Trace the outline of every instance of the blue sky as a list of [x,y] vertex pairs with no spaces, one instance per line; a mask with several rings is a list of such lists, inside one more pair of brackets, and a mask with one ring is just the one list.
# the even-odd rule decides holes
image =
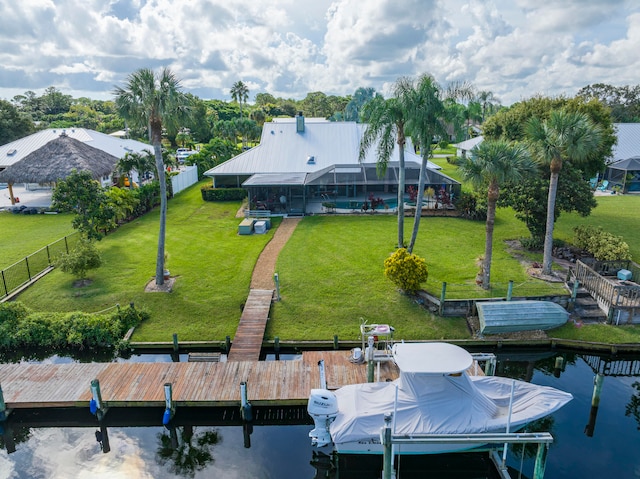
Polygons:
[[51,85],[77,98],[112,99],[113,86],[123,84],[127,75],[139,68],[169,66],[182,80],[184,89],[203,98],[230,99],[229,88],[239,79],[249,85],[251,103],[256,93],[267,92],[279,97],[300,99],[313,90],[336,95],[350,95],[359,87],[372,87],[384,94],[398,77],[432,73],[440,83],[468,80],[481,90],[490,90],[506,105],[535,94],[572,95],[587,84],[635,85],[640,83],[640,3],[635,0],[365,0],[225,0],[0,0],[0,98],[9,99],[30,89],[39,94]]

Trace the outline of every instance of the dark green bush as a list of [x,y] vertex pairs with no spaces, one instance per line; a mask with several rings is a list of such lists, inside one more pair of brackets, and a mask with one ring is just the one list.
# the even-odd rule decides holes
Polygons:
[[456,201],[456,209],[461,212],[461,216],[468,219],[485,221],[487,216],[487,204],[486,197],[477,194],[477,193],[462,191],[461,195]]
[[210,185],[205,187],[201,188],[202,197],[204,201],[241,201],[247,197],[247,191],[242,188],[214,188]]
[[123,337],[130,328],[136,326],[149,317],[148,313],[130,307],[122,309],[118,308],[115,312],[104,314],[98,314],[81,312],[61,313],[52,313],[32,312],[19,303],[6,304],[0,304],[0,349],[8,349],[18,347],[39,349],[52,351],[61,350],[92,348],[118,348],[121,344]]

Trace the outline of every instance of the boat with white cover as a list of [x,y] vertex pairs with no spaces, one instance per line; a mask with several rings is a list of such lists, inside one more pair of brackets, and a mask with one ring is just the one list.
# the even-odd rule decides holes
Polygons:
[[[385,414],[393,413],[393,434],[409,436],[419,434],[462,434],[514,432],[531,422],[553,413],[572,399],[571,394],[553,388],[495,376],[470,376],[467,371],[474,364],[471,354],[455,344],[437,343],[397,343],[393,345],[393,358],[400,371],[400,376],[396,381],[347,385],[333,392],[325,389],[312,390],[308,409],[316,424],[315,434],[309,434],[317,446],[329,446],[332,441],[335,451],[344,454],[382,454],[380,434]],[[396,447],[395,454],[430,454],[454,452],[476,448],[478,444],[457,444],[443,442],[434,444],[404,444]],[[326,414],[322,415],[318,404],[327,404]],[[312,404],[314,394],[324,398]],[[317,433],[326,428],[326,436]]]

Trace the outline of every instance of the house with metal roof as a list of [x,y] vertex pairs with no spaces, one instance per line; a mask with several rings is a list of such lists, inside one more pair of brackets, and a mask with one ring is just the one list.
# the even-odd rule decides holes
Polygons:
[[[396,146],[384,177],[378,178],[376,170],[377,155],[375,146],[368,150],[363,160],[359,161],[360,143],[366,125],[353,122],[331,122],[321,118],[305,118],[301,115],[294,118],[279,118],[264,124],[260,144],[205,172],[205,176],[213,178],[213,187],[242,187],[248,190],[251,209],[265,209],[291,213],[309,213],[319,211],[319,204],[332,203],[338,208],[359,208],[369,197],[382,198],[387,208],[397,208],[398,166],[398,150]],[[461,185],[455,180],[441,173],[439,165],[429,162],[427,168],[426,187],[432,187],[437,192],[443,190],[449,195],[459,195]],[[405,149],[405,173],[407,190],[418,187],[421,157],[415,153],[410,140]]]

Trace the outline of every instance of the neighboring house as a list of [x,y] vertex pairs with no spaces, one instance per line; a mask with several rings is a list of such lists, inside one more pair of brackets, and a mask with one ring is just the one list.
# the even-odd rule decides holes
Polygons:
[[[346,202],[366,199],[371,195],[384,198],[385,202],[396,208],[393,199],[397,195],[398,175],[398,153],[397,146],[388,165],[386,175],[380,179],[376,173],[376,147],[370,148],[362,162],[359,161],[360,142],[366,125],[350,122],[333,122],[317,118],[306,119],[301,115],[294,118],[275,119],[264,125],[259,145],[205,172],[205,176],[212,177],[214,187],[242,187],[248,189],[251,208],[258,206],[266,209],[304,213],[314,211],[309,205],[325,202]],[[459,195],[460,183],[439,172],[440,167],[429,161],[426,184],[438,191],[443,188],[450,194]],[[421,158],[415,153],[412,144],[408,141],[405,150],[405,172],[407,188],[418,185]]]
[[[11,204],[15,204],[12,185],[24,184],[25,192],[40,189],[50,189],[57,180],[65,178],[72,169],[88,170],[105,186],[111,185],[112,181],[111,177],[118,160],[124,157],[126,153],[141,153],[146,150],[153,151],[150,145],[133,140],[121,139],[83,128],[60,128],[44,130],[4,145],[0,146],[0,181],[8,184]],[[134,172],[132,180],[136,181],[138,175]]]
[[[145,150],[153,152],[152,146],[135,140],[118,138],[92,130],[81,128],[53,128],[43,130],[7,144],[0,146],[0,171],[18,162],[45,145],[63,134],[120,159],[124,157],[126,153],[141,153]],[[102,181],[104,185],[110,184],[111,179],[108,174]]]
[[453,145],[456,149],[456,156],[461,158],[465,158],[473,148],[483,142],[483,136],[478,136]]

